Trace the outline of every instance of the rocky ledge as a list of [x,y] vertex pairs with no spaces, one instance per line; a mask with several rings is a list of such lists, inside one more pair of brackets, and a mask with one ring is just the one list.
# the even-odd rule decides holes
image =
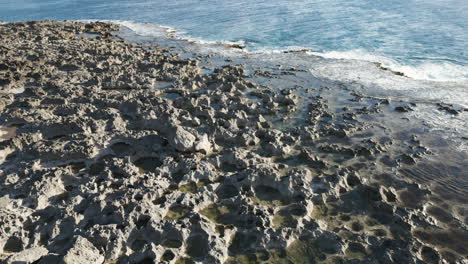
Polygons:
[[[398,176],[431,153],[416,137],[403,141],[381,136],[363,136],[368,126],[359,118],[396,108],[387,100],[373,99],[373,108],[353,108],[359,96],[338,112],[330,108],[322,97],[316,96],[304,105],[295,91],[261,85],[249,79],[242,66],[228,65],[204,74],[196,59],[181,59],[171,51],[157,46],[128,44],[115,33],[119,28],[111,23],[45,22],[6,23],[0,26],[0,183],[0,258],[6,263],[355,263],[466,263],[468,244],[466,207],[446,202],[428,188]],[[302,118],[301,126],[281,126],[272,121],[276,116]],[[467,204],[462,198],[457,204]]]

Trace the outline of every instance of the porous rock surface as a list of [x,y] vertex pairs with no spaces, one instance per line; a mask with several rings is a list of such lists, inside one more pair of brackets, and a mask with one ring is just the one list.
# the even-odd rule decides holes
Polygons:
[[[293,114],[300,106],[298,96],[290,91],[281,91],[259,85],[247,79],[242,66],[226,66],[204,75],[196,60],[179,58],[169,51],[155,46],[143,46],[126,43],[113,33],[119,28],[111,23],[45,22],[6,23],[0,27],[0,124],[16,131],[0,141],[0,258],[9,263],[388,263],[466,263],[468,239],[464,214],[453,215],[430,200],[430,191],[396,178],[392,169],[373,178],[375,157],[392,149],[392,140],[382,139],[340,144],[367,126],[354,121],[335,123],[336,116],[319,96],[306,106],[305,125],[301,127],[279,128],[269,120],[268,116]],[[428,151],[415,140],[406,144],[405,154],[387,162],[396,164],[417,163]],[[372,109],[345,112],[342,119],[355,120],[357,115],[372,113]],[[171,88],[161,89],[160,82],[171,82]],[[98,37],[81,37],[84,32]]]

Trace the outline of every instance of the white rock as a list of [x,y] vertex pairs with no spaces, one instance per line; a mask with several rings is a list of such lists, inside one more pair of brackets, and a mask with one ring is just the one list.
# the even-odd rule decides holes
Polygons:
[[49,199],[57,195],[62,194],[65,190],[62,180],[58,177],[51,176],[47,176],[42,179],[42,181],[37,183],[36,185],[37,187],[35,191],[37,199],[37,205],[36,209],[43,209],[47,207],[50,203]]
[[89,264],[93,263],[100,264],[104,262],[104,256],[102,256],[97,248],[90,242],[84,237],[78,236],[72,248],[70,248],[64,257],[64,264]]
[[205,154],[210,154],[212,151],[212,144],[209,142],[207,134],[203,134],[195,145],[195,150],[199,152],[201,152]]
[[191,133],[187,131],[183,128],[179,126],[178,128],[177,126],[175,133],[171,139],[170,140],[170,144],[175,148],[180,151],[184,151],[184,152],[193,150],[194,144],[196,140],[196,136],[195,136]]
[[7,264],[22,263],[32,263],[36,261],[42,257],[48,254],[48,250],[46,248],[42,247],[35,247],[37,248],[32,248],[24,250],[8,257],[6,261]]
[[12,153],[14,152],[14,150],[10,148],[6,148],[4,149],[0,149],[0,165],[5,161],[7,156]]

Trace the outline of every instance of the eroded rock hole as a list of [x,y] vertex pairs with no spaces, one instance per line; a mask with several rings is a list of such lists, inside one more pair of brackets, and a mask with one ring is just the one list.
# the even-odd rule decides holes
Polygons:
[[216,192],[220,199],[226,199],[234,197],[238,195],[239,194],[239,190],[233,185],[225,185],[218,188],[218,190]]
[[183,244],[181,240],[175,239],[167,239],[161,244],[165,247],[170,248],[180,248],[182,245]]
[[139,229],[147,225],[151,218],[150,216],[144,215],[142,216],[137,220],[135,224],[136,224],[137,228],[139,228]]
[[280,200],[281,200],[281,195],[280,191],[272,187],[264,185],[260,185],[255,187],[255,193],[259,199],[267,201]]
[[208,254],[209,250],[208,240],[208,236],[205,232],[205,234],[196,234],[188,238],[187,242],[187,246],[186,250],[187,254],[193,258],[202,258],[206,256]]
[[131,246],[132,250],[137,251],[139,251],[143,249],[147,243],[145,240],[142,240],[138,239],[134,241]]
[[182,218],[183,218],[189,214],[191,210],[188,207],[181,205],[176,204],[176,205],[171,206],[164,219],[167,220],[178,220]]
[[154,157],[144,157],[137,159],[134,163],[134,165],[138,167],[143,171],[140,172],[155,172],[157,168],[161,166],[163,164],[162,163],[158,158]]
[[243,253],[254,247],[257,242],[257,235],[253,233],[244,233],[238,232],[237,234],[236,232],[234,239],[233,239],[231,244],[229,247],[229,251],[236,255]]
[[161,261],[170,261],[174,259],[175,258],[175,254],[170,250],[166,250],[161,258]]
[[132,154],[130,153],[132,148],[131,145],[123,142],[119,142],[114,144],[110,147],[115,154],[119,156],[127,154]]
[[5,252],[19,252],[23,250],[23,243],[21,239],[17,237],[13,236],[9,238],[5,244],[3,250]]

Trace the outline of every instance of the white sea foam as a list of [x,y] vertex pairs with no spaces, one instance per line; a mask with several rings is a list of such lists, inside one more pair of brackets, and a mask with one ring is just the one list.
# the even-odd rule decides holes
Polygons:
[[208,40],[204,40],[199,38],[189,36],[187,32],[176,30],[176,28],[170,26],[160,25],[149,23],[141,23],[129,21],[117,20],[110,20],[110,22],[129,28],[137,34],[142,36],[153,37],[170,37],[176,39],[185,40],[189,42],[196,42],[200,44],[209,45],[238,45],[244,47],[246,42],[242,40],[238,41],[213,40],[215,41]]
[[448,82],[468,82],[468,66],[456,64],[440,58],[434,59],[428,58],[422,63],[414,65],[404,64],[384,56],[375,55],[362,50],[353,50],[351,51],[335,51],[319,53],[315,52],[310,53],[325,58],[336,59],[361,60],[372,62],[381,63],[383,67],[387,68],[394,71],[403,73],[404,75],[417,80],[424,80]]
[[[468,65],[460,65],[440,58],[436,60],[429,58],[421,63],[412,65],[399,62],[388,57],[370,53],[364,50],[349,50],[351,51],[308,52],[308,54],[330,59],[335,59],[358,60],[379,63],[384,67],[396,72],[401,72],[406,76],[418,80],[425,80],[445,82],[468,82]],[[244,52],[250,51],[252,47],[244,40],[235,41],[217,40],[205,40],[190,36],[185,32],[176,30],[174,27],[152,24],[153,23],[139,23],[131,21],[115,20],[111,22],[127,27],[132,30],[137,34],[142,36],[161,37],[170,37],[191,42],[196,42],[200,44],[210,46],[210,52],[217,46],[238,45],[246,48]],[[268,48],[270,49],[261,49],[255,48],[255,53],[261,52],[269,54],[280,53],[287,51],[310,50],[306,47],[295,46],[291,46],[286,48],[280,49]],[[221,52],[225,53],[225,49]]]
[[124,26],[130,29],[136,33],[137,34],[142,36],[161,37],[166,37],[170,34],[174,32],[176,32],[175,28],[168,26],[159,25],[150,23],[139,23],[128,21],[117,21],[113,20],[115,21],[110,21],[112,22],[122,26]]
[[371,62],[361,60],[341,59],[337,60],[333,59],[326,59],[310,66],[310,71],[314,76],[356,84],[361,88],[358,88],[367,94],[375,96],[398,97],[406,100],[436,102],[442,102],[452,104],[457,104],[468,108],[468,83],[465,81],[442,81],[420,80],[397,75],[390,71],[383,70]]
[[[82,22],[106,22],[115,24],[126,27],[133,31],[137,35],[149,37],[169,37],[169,34],[176,32],[176,29],[173,27],[167,26],[151,23],[142,23],[125,20],[113,20],[91,19],[87,19],[83,20],[76,20]],[[183,32],[179,32],[179,34],[181,33]]]

